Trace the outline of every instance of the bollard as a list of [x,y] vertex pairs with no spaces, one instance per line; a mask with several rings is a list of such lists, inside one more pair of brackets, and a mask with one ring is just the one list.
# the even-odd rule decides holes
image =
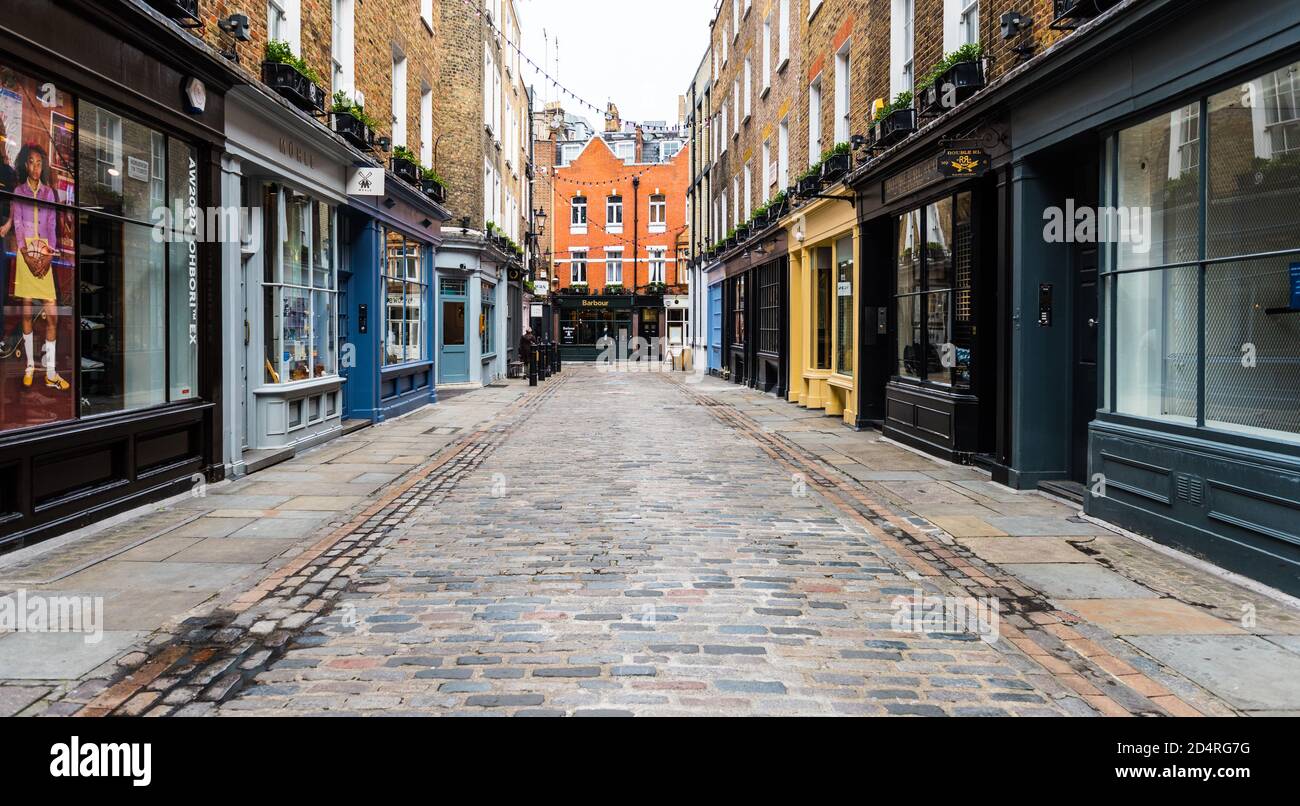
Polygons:
[[528,350],[526,358],[528,362],[528,378],[530,387],[538,385],[538,373],[536,349],[535,345]]
[[555,369],[556,373],[560,373],[562,369],[561,352],[559,344],[557,342],[556,346],[555,357]]

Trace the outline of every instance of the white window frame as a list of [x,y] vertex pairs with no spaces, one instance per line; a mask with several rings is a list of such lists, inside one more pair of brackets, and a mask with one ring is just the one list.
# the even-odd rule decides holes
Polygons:
[[613,234],[621,234],[623,230],[623,203],[621,194],[611,194],[606,197],[606,232]]
[[588,201],[586,196],[573,196],[570,201],[571,220],[570,225],[570,234],[587,234],[588,228]]
[[891,54],[891,98],[902,92],[913,90],[915,82],[915,5],[914,0],[891,0],[890,50]]
[[647,246],[648,258],[648,283],[666,283],[666,259],[667,247],[663,246]]
[[432,154],[433,150],[433,94],[431,86],[421,81],[420,118],[419,122],[420,132],[420,159],[423,166],[433,166]]
[[420,19],[428,28],[432,33],[433,27],[433,20],[432,16],[433,10],[433,0],[421,0],[420,11]]
[[780,121],[778,131],[777,174],[778,190],[783,190],[790,186],[789,167],[789,119],[788,115]]
[[391,124],[391,142],[393,146],[405,146],[407,142],[407,75],[408,61],[406,55],[396,44],[391,44]]
[[810,0],[810,5],[807,19],[811,20],[820,8],[822,4],[822,0]]
[[762,86],[760,92],[760,98],[766,97],[771,88],[772,68],[772,16],[769,12],[763,23],[761,72],[762,76]]
[[777,73],[781,72],[789,62],[790,58],[791,24],[791,0],[779,0],[779,24]]
[[744,214],[741,220],[743,222],[748,221],[752,215],[752,200],[753,196],[752,189],[752,162],[748,160],[744,163],[743,170]]
[[667,216],[667,195],[660,193],[650,195],[649,204],[649,232],[654,233],[661,233],[666,232]]
[[605,247],[605,265],[606,271],[605,284],[623,286],[623,247]]
[[824,150],[822,144],[821,98],[822,86],[822,77],[820,73],[809,83],[808,106],[808,162],[810,166],[816,164]]
[[773,169],[771,140],[768,138],[762,143],[762,158],[763,174],[762,191],[765,198],[769,198],[771,194],[771,187],[775,178]]
[[342,91],[350,98],[354,96],[355,86],[355,0],[332,0],[331,19],[332,30],[331,47],[332,81],[332,91],[337,92]]
[[851,115],[851,73],[850,52],[851,40],[847,40],[835,56],[835,101],[834,144],[848,142],[850,137]]
[[751,118],[752,110],[753,84],[752,75],[752,59],[748,57],[744,60],[743,70],[743,82],[744,80],[743,92],[744,122],[748,122]]
[[733,125],[733,138],[738,138],[740,131],[742,119],[741,114],[743,108],[740,96],[740,79],[738,76],[733,82],[733,98],[732,105],[734,106]]
[[588,282],[587,277],[588,247],[579,247],[570,249],[570,285],[579,284],[586,285]]
[[959,9],[958,19],[960,32],[959,39],[959,45],[972,44],[978,44],[980,40],[979,22],[980,12],[980,0],[962,0],[963,3]]

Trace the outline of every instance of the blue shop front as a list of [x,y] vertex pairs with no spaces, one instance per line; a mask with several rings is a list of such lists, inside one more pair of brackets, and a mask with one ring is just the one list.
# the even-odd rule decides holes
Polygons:
[[340,297],[339,331],[346,337],[340,353],[340,374],[344,377],[343,410],[348,420],[378,423],[436,401],[435,355],[434,256],[442,241],[441,226],[451,216],[441,202],[388,172],[379,195],[352,195],[339,216],[342,258],[339,276]]

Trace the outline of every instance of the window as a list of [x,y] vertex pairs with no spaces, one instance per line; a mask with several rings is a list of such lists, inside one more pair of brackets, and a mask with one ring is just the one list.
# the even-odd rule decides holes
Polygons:
[[962,4],[960,12],[959,22],[960,44],[976,44],[980,41],[979,28],[979,0],[958,0]]
[[781,322],[780,311],[782,295],[780,294],[782,265],[781,261],[772,261],[762,267],[757,273],[758,337],[757,351],[761,353],[779,357],[781,351]]
[[420,5],[420,18],[431,30],[433,25],[433,0],[421,0]]
[[275,384],[306,380],[336,374],[335,348],[336,296],[336,247],[334,239],[334,207],[276,183],[264,183],[262,187],[262,211],[267,248],[263,258],[262,295],[263,299],[264,383]]
[[567,166],[577,159],[582,149],[582,145],[575,143],[568,143],[561,146],[561,166]]
[[811,20],[822,4],[822,0],[809,0],[809,8],[808,19]]
[[1300,63],[1294,63],[1119,132],[1107,150],[1116,193],[1112,204],[1122,213],[1106,238],[1103,296],[1114,321],[1107,334],[1107,408],[1125,414],[1184,425],[1300,443],[1300,344],[1294,312],[1300,263],[1300,236],[1295,212],[1300,206],[1300,184],[1296,183],[1288,122],[1295,119],[1295,79]]
[[854,313],[853,236],[847,236],[835,241],[835,254],[837,275],[836,346],[836,372],[843,375],[852,375],[854,371],[854,352],[855,342]]
[[773,186],[775,170],[772,162],[771,145],[770,139],[763,142],[762,149],[762,166],[763,172],[762,191],[765,199],[771,197],[773,193]]
[[648,283],[666,283],[666,278],[665,268],[666,264],[666,247],[659,246],[659,247],[652,246],[648,248],[649,277]]
[[752,59],[746,58],[743,67],[743,97],[744,119],[746,122],[751,118],[753,89],[752,76]]
[[770,13],[765,19],[763,23],[761,67],[762,83],[761,95],[765,96],[771,88],[772,62],[772,18]]
[[423,348],[425,321],[423,313],[427,284],[422,245],[417,241],[405,238],[398,231],[385,230],[386,256],[384,277],[386,292],[386,321],[384,351],[384,365],[388,366],[427,359]]
[[431,87],[422,82],[420,105],[420,119],[419,123],[421,143],[420,150],[420,159],[423,166],[431,166],[433,162],[433,97]]
[[790,187],[789,166],[789,120],[788,116],[781,120],[778,131],[777,178],[778,190]]
[[354,91],[355,74],[354,41],[354,0],[332,0],[332,31],[331,44],[332,88],[334,92],[343,92],[350,97]]
[[897,374],[901,377],[960,387],[970,387],[974,330],[972,303],[973,231],[970,193],[962,193],[952,197],[945,197],[921,208],[908,211],[898,218],[896,257]]
[[732,334],[732,344],[736,347],[741,347],[745,344],[746,334],[746,275],[741,275],[731,280],[732,286],[732,317],[733,321]]
[[635,163],[635,149],[636,145],[634,141],[620,141],[615,144],[615,153],[617,158],[628,164]]
[[605,279],[606,285],[616,285],[621,286],[623,282],[623,267],[622,263],[623,255],[623,248],[606,248],[606,277]]
[[575,234],[581,234],[586,232],[587,222],[587,201],[586,197],[580,196],[574,196],[570,202],[571,220],[571,231]]
[[831,334],[832,310],[832,249],[828,247],[818,247],[812,252],[813,266],[813,283],[815,302],[813,320],[814,368],[828,371],[831,366]]
[[850,90],[850,42],[846,42],[835,57],[835,109],[834,138],[836,143],[848,142],[850,135],[851,99]]
[[732,106],[734,107],[733,122],[733,137],[738,137],[742,120],[742,103],[740,95],[740,79],[738,78],[733,81],[733,93]]
[[744,213],[740,220],[742,222],[748,221],[752,214],[752,171],[750,161],[746,161],[743,167],[743,197]]
[[778,59],[777,70],[781,70],[788,62],[790,58],[791,26],[791,0],[780,0],[779,18]]
[[481,309],[479,325],[481,356],[485,357],[494,355],[497,347],[495,330],[496,286],[486,281],[481,281]]
[[821,109],[821,78],[819,75],[811,84],[809,90],[808,113],[808,165],[815,165],[823,153],[822,138]]
[[667,209],[666,196],[659,194],[650,195],[649,206],[649,224],[651,232],[662,232],[666,231],[666,219]]
[[742,204],[740,192],[740,176],[736,175],[733,179],[732,196],[733,218],[733,228],[739,225],[743,220],[741,216]]
[[267,33],[269,41],[289,41],[289,24],[287,12],[284,6],[286,0],[268,0],[267,7]]
[[607,197],[606,214],[606,226],[608,231],[613,232],[621,232],[623,223],[623,203],[621,195],[612,195]]
[[915,76],[914,61],[914,0],[892,0],[891,12],[893,22],[890,27],[891,33],[891,95],[913,90]]
[[404,146],[407,142],[407,110],[406,93],[407,61],[404,53],[394,45],[392,49],[391,76],[391,112],[392,130],[391,137],[393,146]]
[[570,276],[570,285],[577,284],[587,285],[587,263],[588,249],[571,249]]

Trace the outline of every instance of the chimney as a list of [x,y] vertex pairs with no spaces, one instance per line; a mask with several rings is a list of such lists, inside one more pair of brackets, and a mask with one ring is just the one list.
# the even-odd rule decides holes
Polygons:
[[605,132],[621,132],[622,124],[617,106],[612,101],[607,104],[605,128]]

